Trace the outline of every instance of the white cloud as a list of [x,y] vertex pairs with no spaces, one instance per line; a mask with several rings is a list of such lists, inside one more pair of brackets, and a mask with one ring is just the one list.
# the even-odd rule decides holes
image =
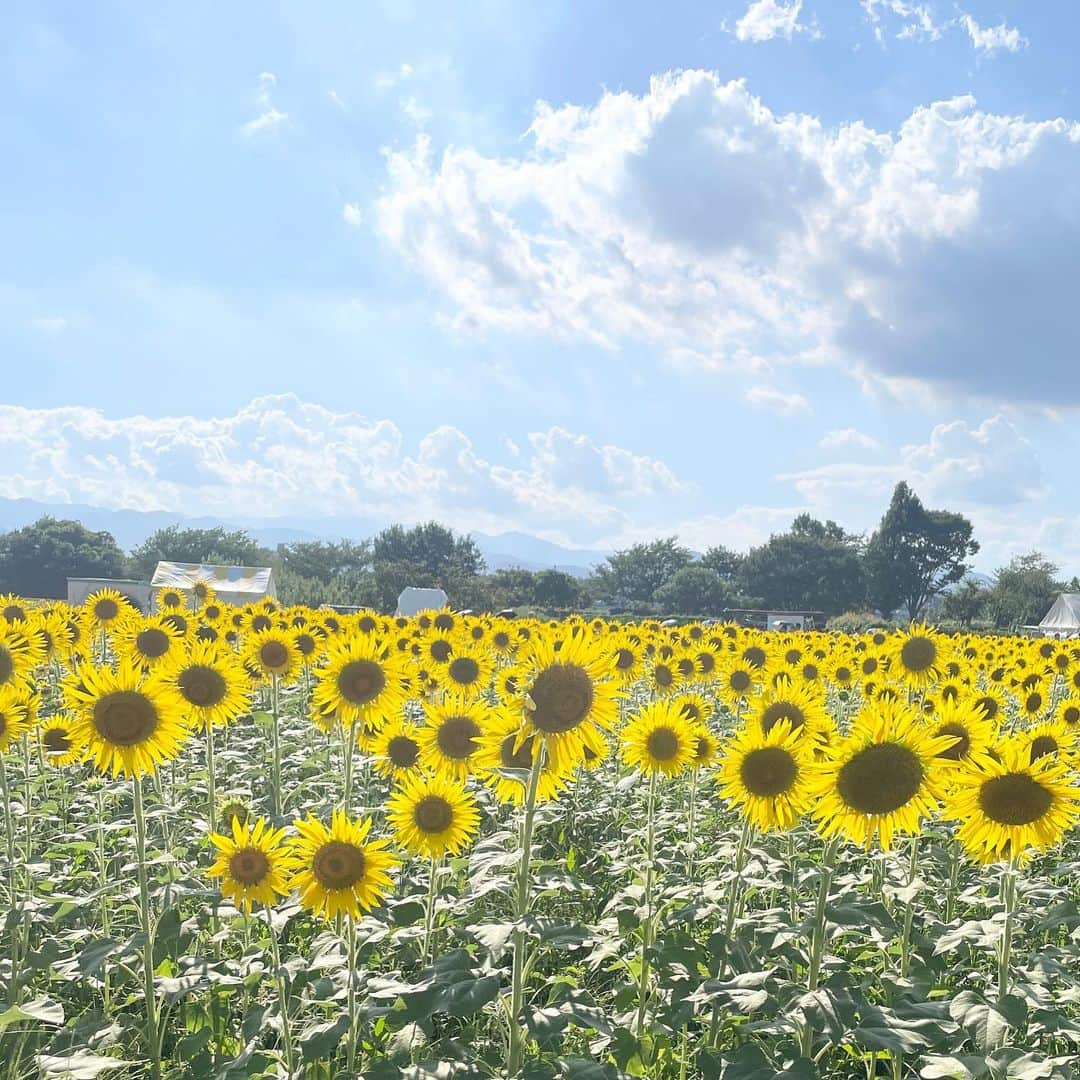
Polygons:
[[1040,499],[1045,494],[1040,463],[1032,445],[1007,418],[996,414],[972,428],[963,419],[935,426],[925,443],[903,447],[898,460],[886,464],[838,463],[784,475],[780,479],[791,482],[803,498],[826,513],[857,505],[879,505],[899,480],[906,480],[924,497],[968,507],[1013,507]]
[[786,393],[774,387],[763,385],[755,385],[746,391],[745,398],[751,404],[782,416],[789,416],[810,411],[810,404],[803,395],[796,393]]
[[872,437],[854,428],[832,430],[820,439],[818,445],[824,449],[855,449],[875,451],[880,449],[880,443]]
[[1017,28],[1007,26],[1005,22],[993,27],[983,27],[969,14],[964,14],[958,20],[967,32],[976,51],[991,54],[999,50],[1003,50],[1015,53],[1028,44],[1027,39],[1022,36]]
[[259,115],[241,126],[241,132],[247,137],[255,137],[261,133],[272,132],[288,122],[288,114],[277,109],[272,102],[272,93],[277,84],[277,76],[270,72],[261,72],[258,78],[258,88],[255,98],[255,104],[260,110]]
[[346,106],[343,100],[335,90],[332,89],[328,91],[328,97],[331,102],[340,109],[344,111]]
[[885,15],[899,21],[895,36],[902,40],[935,41],[940,39],[949,23],[936,21],[929,4],[912,3],[907,0],[860,0],[860,4],[874,27],[875,36],[883,43],[885,34],[884,27]]
[[354,203],[346,203],[343,209],[343,220],[348,224],[355,227],[361,225],[363,221],[363,216],[362,211],[359,205]]
[[67,318],[60,316],[41,316],[31,319],[31,326],[37,332],[47,337],[54,337],[63,333],[70,326]]
[[811,114],[774,114],[743,85],[697,70],[656,76],[644,94],[605,93],[594,106],[539,104],[529,132],[533,145],[513,157],[491,158],[469,147],[450,147],[438,157],[424,135],[407,151],[386,151],[390,186],[376,205],[377,227],[385,241],[447,297],[457,331],[499,330],[582,339],[613,349],[633,340],[660,348],[674,362],[724,371],[752,365],[763,371],[794,363],[834,363],[868,386],[937,385],[1001,400],[1080,402],[1080,367],[1074,363],[1070,284],[1080,273],[1080,126],[1061,119],[1040,121],[982,112],[968,96],[917,108],[894,132],[879,132],[858,121],[827,129]]
[[798,32],[809,32],[811,28],[799,22],[802,0],[792,0],[786,3],[781,0],[751,0],[743,16],[736,22],[734,34],[739,41],[761,43],[780,36],[789,40]]
[[391,420],[370,420],[356,413],[337,412],[286,394],[257,398],[231,416],[212,418],[130,416],[111,420],[97,410],[75,407],[42,410],[0,405],[0,496],[185,513],[230,515],[239,504],[262,516],[359,516],[408,521],[437,517],[462,529],[524,529],[556,539],[596,537],[621,531],[636,498],[679,492],[684,488],[663,462],[559,428],[527,434],[527,451],[509,454],[512,464],[485,460],[467,434],[448,424],[427,433],[410,450],[398,426]]
[[413,67],[408,63],[403,63],[394,71],[385,71],[378,73],[375,77],[375,86],[377,90],[384,91],[391,89],[413,78],[415,72]]

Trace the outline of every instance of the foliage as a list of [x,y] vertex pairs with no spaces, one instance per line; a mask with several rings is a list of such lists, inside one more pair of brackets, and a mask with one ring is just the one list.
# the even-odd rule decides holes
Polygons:
[[861,604],[865,595],[863,564],[857,538],[848,535],[833,521],[823,523],[804,514],[795,519],[789,532],[774,535],[764,544],[748,552],[739,565],[739,581],[745,593],[761,597],[767,608],[789,610],[822,610],[828,612],[840,612]]
[[271,564],[274,555],[243,530],[229,531],[220,526],[202,529],[171,525],[156,531],[130,553],[130,561],[133,572],[149,579],[159,561],[245,566],[266,566]]
[[408,586],[443,588],[460,607],[458,592],[485,569],[484,559],[475,541],[467,535],[457,535],[450,529],[433,520],[410,528],[395,524],[383,530],[372,539],[371,546],[376,602],[384,610],[393,610],[400,592]]
[[715,569],[694,562],[681,568],[655,592],[654,599],[662,611],[682,614],[717,615],[725,608],[736,606],[734,590],[730,584],[724,581]]
[[676,535],[634,545],[614,553],[596,567],[595,576],[598,589],[603,598],[616,603],[637,602],[646,604],[652,601],[657,590],[667,582],[676,572],[689,564],[693,557],[690,550],[679,544]]
[[67,577],[93,577],[114,578],[123,577],[125,572],[125,558],[112,535],[104,531],[90,531],[77,521],[56,519],[46,516],[32,524],[0,535],[0,591],[16,593],[28,597],[67,598]]
[[964,577],[970,568],[966,560],[979,552],[979,544],[972,539],[973,526],[969,520],[958,513],[928,510],[904,481],[895,487],[890,505],[866,547],[866,564],[869,598],[886,616],[903,606],[911,620],[917,620],[930,600]]
[[889,626],[889,622],[874,612],[860,611],[847,611],[829,618],[826,625],[827,630],[849,634],[860,634],[876,628]]
[[967,578],[945,596],[942,605],[942,613],[945,619],[953,620],[961,627],[970,627],[974,621],[980,618],[986,610],[992,592],[975,579]]
[[277,556],[282,568],[298,576],[328,583],[341,576],[371,569],[371,542],[366,540],[358,542],[342,539],[335,542],[313,541],[303,541],[277,545]]
[[986,609],[995,626],[1001,628],[1037,624],[1046,614],[1059,594],[1066,587],[1058,580],[1059,566],[1046,559],[1038,550],[1025,554],[1017,555],[1007,565],[995,571],[993,584],[986,597]]

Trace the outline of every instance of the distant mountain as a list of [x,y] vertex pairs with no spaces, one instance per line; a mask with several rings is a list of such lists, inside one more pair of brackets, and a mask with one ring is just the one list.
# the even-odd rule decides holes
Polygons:
[[[292,517],[272,518],[249,518],[240,514],[228,520],[210,516],[189,516],[160,511],[101,508],[82,504],[48,504],[33,499],[0,499],[0,531],[19,528],[45,515],[78,520],[88,528],[111,533],[123,549],[131,550],[156,530],[175,524],[191,528],[211,528],[244,529],[261,544],[272,549],[279,544],[310,540],[358,539],[372,536],[391,522],[357,517],[327,517],[310,520]],[[600,550],[567,548],[522,532],[509,532],[495,535],[473,532],[473,537],[484,556],[489,570],[516,568],[535,570],[555,568],[579,576],[585,576],[595,564],[604,560],[610,552]]]

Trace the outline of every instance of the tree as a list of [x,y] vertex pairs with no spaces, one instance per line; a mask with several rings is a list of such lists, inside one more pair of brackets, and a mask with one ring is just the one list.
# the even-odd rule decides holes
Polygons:
[[987,606],[990,591],[975,579],[966,578],[956,588],[945,596],[942,607],[942,613],[947,618],[955,620],[963,627],[970,627],[973,621],[983,613]]
[[787,533],[775,534],[764,544],[749,551],[742,561],[738,578],[743,592],[761,598],[766,607],[785,610],[819,610],[829,613],[847,611],[862,604],[865,597],[865,575],[858,539],[847,534],[833,522],[822,522],[801,514]]
[[930,600],[964,577],[971,567],[965,560],[979,551],[979,544],[972,539],[973,527],[970,521],[958,513],[927,510],[905,482],[900,482],[895,488],[890,505],[867,545],[866,556],[870,600],[886,616],[903,605],[911,620],[917,620]]
[[46,598],[67,598],[67,577],[97,577],[114,578],[124,576],[125,558],[111,533],[90,531],[77,521],[56,519],[46,515],[31,525],[0,535],[0,591],[15,593],[25,597]]
[[692,552],[678,544],[676,535],[646,543],[640,543],[614,553],[596,568],[595,574],[602,596],[617,602],[651,602],[655,592],[681,569],[692,561]]
[[673,576],[655,591],[654,598],[663,611],[683,615],[715,615],[731,604],[731,590],[714,568],[696,562],[678,569]]
[[343,539],[336,542],[304,541],[278,545],[277,554],[283,568],[302,577],[328,583],[343,574],[367,570],[371,564],[371,545],[369,541],[355,542]]
[[716,545],[707,549],[700,559],[700,565],[713,570],[718,574],[722,581],[732,584],[736,582],[744,556],[721,545]]
[[1060,592],[1065,591],[1065,587],[1058,579],[1059,567],[1048,560],[1038,550],[1016,556],[1005,566],[996,570],[992,587],[987,596],[987,612],[997,628],[1037,624],[1047,612]]
[[532,571],[516,567],[498,569],[489,578],[491,594],[491,607],[497,610],[529,605],[534,602],[536,583],[536,576]]
[[474,540],[468,535],[457,535],[450,529],[433,521],[409,528],[396,524],[383,530],[372,540],[372,559],[379,605],[385,609],[392,609],[401,591],[407,586],[443,588],[452,598],[456,589],[469,584],[485,570],[484,559]]
[[583,591],[577,578],[563,571],[549,568],[536,574],[532,600],[537,606],[545,608],[564,609],[580,607],[583,599]]
[[158,562],[165,561],[243,566],[265,566],[271,563],[274,555],[243,530],[229,531],[220,526],[206,529],[186,528],[179,525],[172,525],[156,531],[131,551],[131,564],[134,571],[147,577],[151,576]]

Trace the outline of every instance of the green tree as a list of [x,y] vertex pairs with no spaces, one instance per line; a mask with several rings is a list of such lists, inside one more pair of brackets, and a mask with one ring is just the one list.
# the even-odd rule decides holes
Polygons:
[[273,560],[272,552],[261,545],[244,530],[229,531],[220,526],[204,529],[186,528],[176,524],[155,531],[144,542],[132,550],[130,558],[132,567],[138,574],[150,577],[159,561],[245,566],[269,566]]
[[963,627],[970,627],[974,620],[980,617],[987,608],[990,591],[978,581],[970,577],[960,582],[957,587],[945,596],[942,606],[942,613],[946,618],[955,620]]
[[866,589],[862,556],[857,537],[848,535],[833,522],[820,522],[806,515],[800,515],[787,533],[775,534],[764,544],[750,550],[742,560],[739,576],[741,590],[748,595],[760,597],[766,607],[783,610],[820,610],[830,614],[846,611],[861,605]]
[[701,565],[715,571],[723,581],[732,584],[737,581],[740,569],[744,556],[721,545],[715,545],[706,550],[699,561]]
[[583,599],[583,591],[577,578],[563,571],[552,569],[545,569],[536,574],[532,601],[539,607],[553,609],[565,609],[581,607]]
[[326,604],[341,606],[373,607],[377,602],[374,574],[369,570],[346,570],[327,581],[314,577],[303,576],[282,565],[275,573],[278,596],[283,604],[301,604],[316,607]]
[[126,565],[124,555],[111,533],[90,531],[77,521],[45,516],[31,525],[0,535],[0,590],[34,598],[67,598],[67,577],[123,577]]
[[345,539],[334,542],[304,541],[278,545],[277,554],[283,568],[302,577],[328,583],[343,574],[361,572],[371,567],[371,543],[367,541],[355,542]]
[[997,628],[1036,624],[1043,618],[1057,597],[1066,588],[1058,579],[1059,567],[1036,550],[1028,553],[1015,556],[1007,565],[996,570],[993,579],[993,584],[987,596],[987,612]]
[[490,577],[490,606],[496,610],[533,604],[536,586],[536,576],[532,571],[516,567],[498,569]]
[[890,505],[867,545],[866,558],[870,600],[883,614],[888,615],[902,606],[912,620],[918,619],[931,599],[940,594],[950,585],[961,580],[970,569],[967,559],[979,551],[979,545],[972,537],[973,527],[970,521],[958,513],[927,510],[918,497],[904,481],[895,487]]
[[467,535],[457,535],[450,529],[433,521],[408,528],[396,524],[383,530],[372,539],[372,559],[378,603],[383,609],[392,610],[401,591],[408,586],[444,588],[452,602],[457,602],[455,593],[472,583],[485,569],[484,559],[474,540]]
[[679,544],[676,536],[633,545],[629,548],[615,552],[596,568],[595,574],[598,590],[603,597],[613,602],[651,602],[657,590],[679,570],[693,561],[691,552]]
[[732,604],[732,590],[714,568],[697,563],[692,563],[681,568],[666,582],[656,590],[654,597],[662,611],[681,615],[716,615]]

